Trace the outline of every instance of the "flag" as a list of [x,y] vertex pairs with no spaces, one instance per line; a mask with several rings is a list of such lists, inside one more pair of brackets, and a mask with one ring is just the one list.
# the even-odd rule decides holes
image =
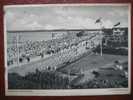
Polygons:
[[101,23],[101,18],[100,18],[96,20],[95,23]]
[[120,25],[120,22],[118,22],[118,23],[113,26],[115,27],[117,26]]

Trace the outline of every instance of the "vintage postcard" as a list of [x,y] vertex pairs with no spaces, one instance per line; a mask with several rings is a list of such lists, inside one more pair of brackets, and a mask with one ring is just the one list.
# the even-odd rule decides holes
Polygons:
[[4,6],[4,26],[5,66],[5,89],[6,95],[17,96],[61,96],[94,95],[103,95],[126,94],[130,94],[131,84],[131,19],[131,11],[130,4],[42,4],[40,5],[8,5]]

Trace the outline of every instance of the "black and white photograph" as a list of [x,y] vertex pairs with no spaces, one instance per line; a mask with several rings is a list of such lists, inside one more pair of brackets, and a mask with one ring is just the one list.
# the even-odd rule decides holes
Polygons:
[[130,62],[131,56],[131,33],[130,26],[131,28],[130,19],[130,4],[42,4],[38,5],[6,5],[4,8],[4,44],[5,48],[4,52],[5,58],[5,89],[6,95],[42,95],[46,96],[81,95],[97,95],[126,94],[130,94],[130,88],[131,60]]

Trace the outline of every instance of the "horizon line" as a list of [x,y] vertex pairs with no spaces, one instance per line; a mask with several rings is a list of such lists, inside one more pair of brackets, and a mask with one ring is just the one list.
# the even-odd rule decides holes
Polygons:
[[[38,29],[36,30],[5,30],[8,32],[35,32],[48,31],[97,31],[102,29]],[[107,29],[114,29],[121,28],[119,29],[127,28],[129,27],[115,27],[113,28],[104,28]]]

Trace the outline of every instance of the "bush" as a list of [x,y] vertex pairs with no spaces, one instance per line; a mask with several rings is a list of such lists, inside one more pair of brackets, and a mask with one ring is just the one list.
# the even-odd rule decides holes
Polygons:
[[[104,47],[103,45],[103,50],[102,48],[103,53],[107,54],[120,55],[128,55],[128,50],[120,48],[118,49],[110,47]],[[100,45],[98,45],[93,51],[93,52],[97,52],[100,53]]]
[[85,31],[80,31],[80,32],[76,34],[77,36],[78,37],[82,37],[84,32]]

